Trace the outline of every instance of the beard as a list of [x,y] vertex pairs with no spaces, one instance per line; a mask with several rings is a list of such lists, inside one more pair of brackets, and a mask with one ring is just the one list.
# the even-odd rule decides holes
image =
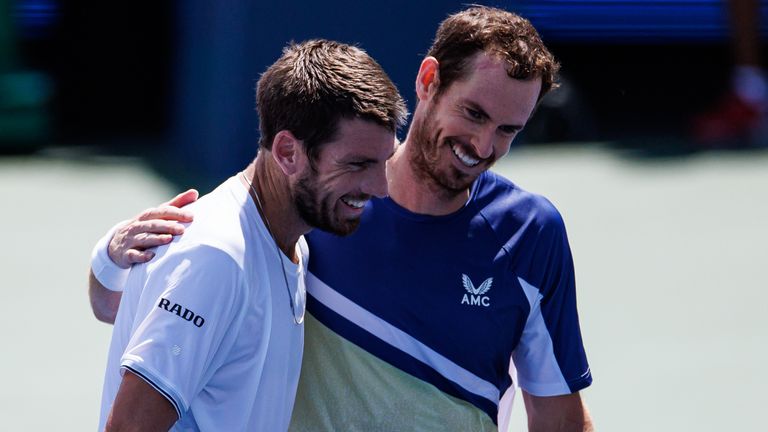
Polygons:
[[434,109],[429,109],[422,120],[412,125],[412,132],[414,139],[410,144],[415,146],[409,162],[416,175],[427,183],[431,189],[445,199],[450,199],[467,191],[478,175],[469,175],[451,166],[441,167],[441,154],[445,152],[441,147],[445,147],[452,153],[450,138],[439,139],[443,129],[437,127],[434,117]]
[[292,192],[294,202],[300,217],[310,226],[340,236],[346,236],[357,230],[361,218],[342,219],[333,211],[337,200],[331,198],[331,193],[324,190],[318,181],[316,173],[310,168],[306,174],[299,178]]

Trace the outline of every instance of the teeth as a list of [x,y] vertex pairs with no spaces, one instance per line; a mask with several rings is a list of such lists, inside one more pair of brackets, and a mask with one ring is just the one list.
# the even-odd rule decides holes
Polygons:
[[348,205],[354,208],[359,209],[364,207],[368,200],[358,200],[350,198],[341,198],[342,201]]
[[467,154],[463,152],[461,148],[456,144],[452,144],[451,147],[452,151],[463,164],[469,167],[473,167],[480,163],[480,160],[473,158]]

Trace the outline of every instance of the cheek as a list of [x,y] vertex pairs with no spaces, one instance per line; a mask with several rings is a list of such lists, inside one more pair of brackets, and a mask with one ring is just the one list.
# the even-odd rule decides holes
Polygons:
[[470,137],[483,133],[482,125],[472,121],[461,115],[455,115],[449,119],[449,121],[443,124],[443,133],[445,136]]
[[359,177],[356,173],[345,172],[341,172],[333,175],[326,179],[323,189],[323,193],[326,199],[335,199],[348,193],[358,187]]
[[505,138],[500,138],[498,142],[494,146],[497,160],[498,159],[506,155],[509,151],[513,142],[514,138],[503,137]]
[[317,176],[316,179],[320,190],[327,191],[335,188],[338,183],[343,183],[345,177],[348,173],[347,171],[340,169],[327,169]]

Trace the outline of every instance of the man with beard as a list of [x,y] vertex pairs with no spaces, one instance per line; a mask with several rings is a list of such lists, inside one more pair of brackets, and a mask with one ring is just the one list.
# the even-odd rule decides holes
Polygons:
[[[387,164],[390,197],[370,200],[365,209],[358,232],[344,238],[315,230],[307,239],[314,256],[309,266],[307,341],[291,431],[380,430],[454,431],[506,429],[516,384],[522,388],[530,430],[592,430],[591,420],[578,392],[592,382],[581,338],[576,307],[573,265],[563,220],[550,202],[487,170],[509,150],[512,140],[528,121],[538,102],[554,85],[558,65],[528,20],[502,10],[475,6],[451,16],[442,23],[416,78],[417,105],[408,136]],[[110,245],[110,254],[116,262],[146,261],[146,245],[137,243],[132,235],[122,235]]]
[[[386,197],[385,163],[395,149],[395,129],[404,122],[407,111],[395,87],[377,63],[358,48],[331,41],[315,40],[287,47],[280,58],[259,79],[257,97],[261,131],[260,150],[252,163],[194,204],[195,221],[186,226],[185,235],[158,249],[154,261],[133,268],[128,275],[116,317],[103,390],[100,430],[254,430],[276,431],[288,428],[299,375],[303,343],[307,247],[302,235],[315,227],[344,236],[355,230],[364,207],[371,196]],[[92,273],[93,292],[101,290]]]

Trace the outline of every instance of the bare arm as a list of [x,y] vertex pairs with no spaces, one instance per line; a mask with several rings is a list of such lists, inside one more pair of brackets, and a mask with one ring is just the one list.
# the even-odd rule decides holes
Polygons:
[[105,430],[109,432],[148,431],[168,431],[173,424],[178,420],[178,415],[171,402],[144,380],[130,371],[126,371],[124,375],[107,422]]
[[523,397],[528,417],[528,427],[530,432],[590,432],[594,431],[590,414],[579,393],[560,396],[544,397],[533,396],[523,390]]
[[112,291],[106,288],[97,280],[92,271],[89,271],[89,297],[91,308],[96,318],[100,321],[110,324],[114,324],[115,319],[122,294],[120,291]]
[[[188,190],[155,208],[147,209],[116,231],[108,246],[108,254],[113,263],[122,268],[128,268],[137,263],[143,263],[149,261],[154,257],[154,252],[149,249],[169,243],[175,235],[181,235],[184,231],[184,227],[181,223],[192,221],[193,217],[192,212],[180,208],[196,200],[198,196],[197,190]],[[116,287],[111,287],[114,291],[107,288],[97,279],[92,269],[89,273],[89,298],[92,311],[98,320],[107,323],[114,323],[121,297],[122,286]]]

